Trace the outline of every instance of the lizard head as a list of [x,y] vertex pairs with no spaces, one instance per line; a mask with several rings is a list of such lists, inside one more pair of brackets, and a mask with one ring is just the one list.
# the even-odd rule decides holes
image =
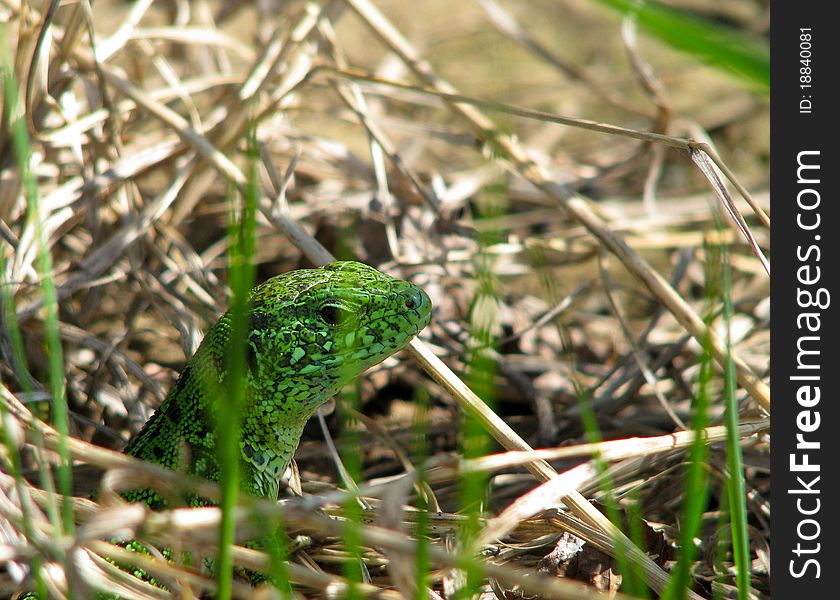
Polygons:
[[[244,404],[238,407],[241,417],[240,443],[242,463],[247,470],[242,483],[250,493],[277,499],[277,481],[293,456],[305,424],[316,409],[361,372],[401,349],[431,321],[431,300],[421,288],[356,262],[335,262],[321,268],[296,270],[274,277],[251,290],[247,335],[243,340],[248,369],[243,380],[234,382],[244,394]],[[224,427],[228,423],[212,423],[218,402],[230,396],[225,384],[229,365],[232,318],[228,311],[212,326],[159,409],[127,447],[125,452],[175,468],[185,447],[190,457],[190,472],[213,480],[221,473],[214,449],[217,438],[213,427]],[[135,498],[156,505],[161,499],[155,492],[140,490]]]
[[275,277],[254,288],[251,295],[250,321],[251,325],[247,348],[250,368],[249,384],[258,395],[275,397],[282,402],[287,410],[310,412],[328,400],[338,389],[371,366],[380,362],[403,347],[429,323],[431,316],[431,300],[420,287],[385,274],[367,265],[350,261],[338,261],[320,268],[295,270]]

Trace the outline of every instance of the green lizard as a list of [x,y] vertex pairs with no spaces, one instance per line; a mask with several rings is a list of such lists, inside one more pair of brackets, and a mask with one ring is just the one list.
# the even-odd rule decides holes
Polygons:
[[[314,412],[357,375],[401,349],[431,321],[431,300],[420,287],[384,274],[366,264],[337,261],[320,268],[296,270],[274,277],[250,291],[250,326],[246,349],[248,370],[244,379],[245,391],[241,414],[240,465],[244,493],[277,500],[280,479],[293,457],[305,425]],[[225,380],[225,356],[230,328],[230,313],[225,313],[210,329],[163,402],[125,450],[130,455],[212,480],[220,479],[215,447],[215,407]],[[124,495],[130,501],[143,501],[154,509],[166,504],[154,490],[132,490]]]
[[[246,350],[249,368],[244,379],[245,399],[241,414],[240,457],[242,486],[247,494],[277,500],[280,480],[292,458],[306,422],[321,405],[362,372],[401,349],[431,321],[431,301],[423,289],[357,262],[335,262],[320,268],[298,270],[279,275],[255,287],[250,293],[250,327]],[[212,480],[218,480],[220,471],[214,446],[216,403],[225,400],[217,395],[224,387],[231,316],[227,312],[211,327],[157,411],[131,440],[124,452],[136,457]],[[141,501],[156,509],[166,505],[164,499],[152,489],[137,489],[123,494],[128,501]],[[194,504],[206,503],[196,498]]]

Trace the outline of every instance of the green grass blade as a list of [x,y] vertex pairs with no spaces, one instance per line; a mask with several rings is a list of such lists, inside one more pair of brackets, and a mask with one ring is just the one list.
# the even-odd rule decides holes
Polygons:
[[688,13],[654,3],[631,0],[599,0],[600,3],[624,13],[633,12],[642,28],[658,39],[674,48],[687,53],[706,63],[730,73],[743,82],[756,87],[762,94],[769,94],[770,84],[770,52],[768,43],[735,29],[694,16]]
[[67,440],[69,433],[69,414],[66,402],[63,353],[59,333],[58,305],[55,286],[52,274],[52,259],[46,232],[43,226],[45,219],[42,215],[36,179],[30,168],[31,148],[28,134],[19,104],[17,83],[12,76],[10,67],[2,66],[5,106],[10,127],[12,144],[22,183],[27,209],[27,222],[34,230],[37,255],[35,263],[43,298],[43,327],[49,378],[49,389],[52,402],[52,412],[53,424],[59,435],[58,455],[59,459],[57,471],[58,488],[64,499],[61,508],[62,522],[65,534],[72,534],[74,526],[71,498],[72,494],[72,470]]
[[731,274],[729,268],[728,254],[724,248],[723,263],[723,282],[724,320],[726,328],[727,359],[724,368],[725,385],[724,390],[725,412],[725,421],[727,428],[727,489],[730,507],[732,539],[739,599],[745,600],[750,597],[750,557],[748,520],[744,472],[740,442],[738,435],[738,407],[735,392],[737,388],[734,365],[731,352],[731,341],[729,335],[731,320],[734,314],[731,295]]
[[233,296],[230,310],[231,330],[227,352],[227,381],[224,391],[225,401],[218,403],[219,426],[217,427],[219,459],[221,474],[221,496],[222,518],[220,527],[218,572],[219,600],[230,600],[232,592],[233,572],[233,551],[235,528],[234,511],[237,501],[240,484],[239,459],[240,420],[241,408],[245,399],[244,388],[246,364],[246,351],[249,323],[248,312],[250,291],[254,284],[255,272],[254,268],[256,213],[259,196],[257,167],[259,156],[255,141],[251,140],[251,150],[249,154],[248,186],[238,211],[234,209],[229,230],[230,247],[229,282]]
[[[648,598],[649,594],[645,582],[644,573],[635,568],[627,558],[627,553],[623,546],[624,540],[620,539],[614,539],[616,550],[615,558],[620,572],[624,574],[622,582],[622,590],[630,595],[640,598]],[[592,409],[590,395],[575,381],[576,396],[586,437],[588,443],[599,443],[603,440],[596,416]],[[600,486],[606,500],[604,505],[607,516],[617,528],[622,529],[622,520],[618,504],[612,491],[616,487],[607,473],[607,466],[596,453],[593,457],[601,480]],[[644,539],[633,539],[638,547],[644,548]],[[634,517],[630,514],[631,523]]]
[[[711,401],[709,389],[715,378],[714,362],[710,340],[706,339],[702,344],[697,391],[692,403],[693,420],[692,427],[696,437],[689,451],[688,464],[684,478],[685,484],[684,499],[680,521],[679,548],[678,559],[668,586],[662,596],[663,600],[675,600],[686,597],[686,592],[691,586],[690,574],[698,549],[694,541],[700,532],[702,518],[710,496],[709,475],[707,466],[708,448],[701,433],[709,422],[708,412]],[[717,314],[716,303],[721,293],[720,252],[717,246],[706,244],[703,251],[707,257],[705,277],[707,307],[704,316],[705,323],[710,328]]]
[[342,538],[349,556],[343,566],[343,575],[349,585],[345,597],[351,600],[363,598],[359,583],[365,582],[367,572],[362,551],[363,540],[361,535],[363,513],[356,483],[362,480],[362,460],[360,433],[352,414],[359,409],[358,385],[346,388],[339,396],[342,431],[339,441],[341,459],[348,476],[353,483],[349,489],[347,499],[342,508],[345,519]]
[[[429,553],[429,541],[428,536],[431,531],[429,513],[432,509],[428,500],[423,494],[418,494],[416,502],[417,510],[416,548],[415,559],[415,600],[423,600],[429,597],[427,589],[431,564]],[[415,391],[413,404],[417,407],[417,412],[412,425],[413,433],[413,463],[419,467],[416,471],[418,475],[418,489],[424,485],[424,472],[423,467],[430,455],[428,440],[429,395],[426,389],[419,386]]]
[[[476,258],[476,291],[471,303],[469,329],[471,340],[467,357],[468,373],[467,384],[478,396],[482,398],[491,410],[495,409],[497,363],[487,350],[495,347],[498,342],[495,325],[498,321],[499,285],[494,273],[494,256],[482,250],[493,243],[497,234],[492,231],[484,231],[479,238],[481,249]],[[489,477],[483,472],[467,473],[461,478],[458,488],[458,500],[460,511],[465,518],[459,533],[460,567],[466,580],[458,590],[455,598],[470,598],[479,593],[483,580],[483,569],[475,558],[478,551],[473,542],[480,531],[482,514],[487,502]],[[465,460],[485,455],[492,449],[492,439],[481,423],[472,414],[466,413],[462,421],[461,457]],[[478,218],[489,218],[502,213],[505,209],[503,196],[488,194],[478,208]]]

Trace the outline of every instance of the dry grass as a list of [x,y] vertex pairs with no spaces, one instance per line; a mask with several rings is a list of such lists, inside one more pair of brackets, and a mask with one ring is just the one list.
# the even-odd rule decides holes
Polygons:
[[[285,572],[303,596],[354,593],[398,598],[423,594],[451,597],[463,582],[463,553],[479,558],[479,593],[564,598],[602,597],[594,588],[628,592],[629,569],[660,593],[675,563],[684,513],[685,470],[700,387],[712,399],[704,433],[711,498],[702,508],[693,568],[694,597],[729,596],[738,586],[728,541],[723,377],[715,374],[733,359],[749,513],[750,581],[741,594],[769,595],[769,390],[764,380],[769,366],[768,103],[735,81],[651,41],[589,2],[424,2],[409,11],[400,1],[125,3],[68,4],[45,20],[45,7],[0,0],[1,64],[19,81],[21,118],[30,138],[29,162],[41,208],[38,219],[27,208],[27,179],[15,156],[7,95],[0,132],[0,218],[4,297],[0,401],[7,415],[0,476],[0,595],[31,586],[34,565],[53,595],[87,597],[94,587],[136,598],[169,596],[102,561],[126,554],[111,542],[116,535],[203,554],[216,542],[220,511],[214,507],[150,512],[121,502],[116,490],[143,484],[196,486],[209,497],[217,488],[138,462],[118,452],[159,403],[206,327],[228,304],[225,282],[230,198],[246,190],[246,137],[254,130],[261,153],[256,261],[260,278],[297,267],[351,256],[426,287],[436,306],[433,322],[405,354],[372,370],[359,386],[363,412],[343,434],[361,436],[361,548],[348,547],[340,519],[349,488],[314,423],[297,454],[304,494],[281,506],[256,505],[261,517],[281,520],[296,542]],[[216,587],[209,573],[145,556],[132,559],[186,598]],[[38,255],[42,241],[50,251],[64,378],[50,389],[49,300]],[[467,540],[458,483],[475,474],[489,474],[487,503]],[[74,461],[73,521],[62,522],[51,465],[65,452]],[[727,248],[734,316],[724,320],[720,297],[707,297],[721,244]],[[461,454],[465,413],[498,443],[478,457]],[[703,10],[746,28],[760,17],[756,3],[742,0]],[[62,437],[53,404],[57,388],[66,396],[71,439]],[[243,547],[235,551],[237,565],[257,569],[269,565],[265,554]],[[416,538],[428,539],[424,582],[415,577]],[[238,515],[240,540],[253,538],[252,513]],[[641,550],[624,541],[604,506],[626,533],[639,528]],[[346,566],[360,564],[366,581],[353,587]],[[250,597],[251,586],[237,581],[232,596]],[[593,414],[604,442],[590,444]],[[488,387],[479,364],[494,364]],[[719,366],[703,371],[704,350]],[[85,499],[100,484],[99,503]],[[18,325],[23,354],[14,352]]]

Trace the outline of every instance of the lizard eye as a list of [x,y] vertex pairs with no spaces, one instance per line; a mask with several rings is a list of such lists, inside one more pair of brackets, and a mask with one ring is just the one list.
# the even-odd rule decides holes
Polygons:
[[343,308],[330,304],[324,304],[319,310],[319,315],[324,322],[331,326],[335,326],[346,320],[351,319],[351,313]]

